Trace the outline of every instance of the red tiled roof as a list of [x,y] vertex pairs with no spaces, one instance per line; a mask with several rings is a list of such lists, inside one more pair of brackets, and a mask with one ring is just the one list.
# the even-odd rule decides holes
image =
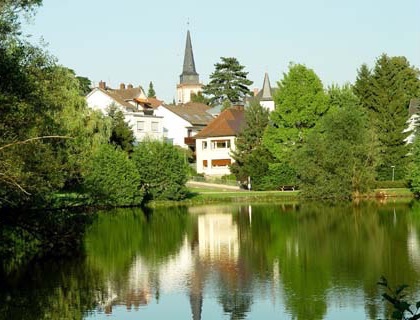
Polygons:
[[153,109],[155,109],[164,103],[162,102],[164,101],[159,100],[156,98],[148,97],[147,99],[151,105]]
[[202,130],[198,134],[193,137],[196,138],[205,138],[209,137],[230,136],[236,136],[242,129],[245,123],[244,112],[244,108],[233,107],[223,111],[219,116],[212,121]]

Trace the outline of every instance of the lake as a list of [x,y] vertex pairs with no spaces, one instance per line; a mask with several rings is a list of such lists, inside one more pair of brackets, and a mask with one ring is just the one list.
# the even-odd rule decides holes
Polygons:
[[367,202],[356,205],[345,203],[339,204],[305,203],[235,204],[165,208],[144,212],[140,209],[118,209],[100,212],[85,234],[85,252],[69,259],[36,261],[4,278],[0,290],[0,319],[109,319],[384,319],[391,308],[380,298],[384,290],[376,284],[383,274],[392,285],[409,284],[408,293],[410,299],[420,300],[420,203],[402,203],[391,200],[386,203]]

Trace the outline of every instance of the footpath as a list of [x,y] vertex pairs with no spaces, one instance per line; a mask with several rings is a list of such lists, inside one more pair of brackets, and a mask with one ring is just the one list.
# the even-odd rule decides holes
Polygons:
[[238,186],[227,185],[212,183],[203,182],[189,180],[186,185],[188,186],[195,187],[200,187],[217,188],[223,190],[232,190],[241,191],[240,187]]

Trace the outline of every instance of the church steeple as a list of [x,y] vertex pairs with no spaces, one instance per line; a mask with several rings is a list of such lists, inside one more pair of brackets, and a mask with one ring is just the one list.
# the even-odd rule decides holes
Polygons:
[[266,101],[273,100],[272,96],[270,83],[268,75],[268,73],[265,73],[264,81],[263,84],[261,100],[264,101]]
[[185,52],[184,57],[183,70],[181,75],[180,76],[180,84],[199,84],[199,75],[196,71],[195,67],[195,63],[193,53],[191,39],[190,32],[188,29],[187,34]]

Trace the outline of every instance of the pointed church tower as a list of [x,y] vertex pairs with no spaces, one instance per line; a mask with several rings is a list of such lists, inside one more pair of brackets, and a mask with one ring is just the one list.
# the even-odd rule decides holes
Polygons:
[[197,94],[201,90],[202,86],[199,81],[199,75],[196,71],[194,58],[191,40],[190,32],[188,29],[187,33],[186,44],[184,56],[183,70],[180,76],[180,82],[177,86],[177,104],[183,104],[188,103],[191,99],[191,94],[193,93]]
[[263,83],[263,87],[261,91],[262,95],[261,93],[260,103],[263,107],[268,108],[270,112],[274,110],[275,106],[274,101],[272,95],[272,90],[269,79],[268,74],[269,73],[265,73],[264,81]]

